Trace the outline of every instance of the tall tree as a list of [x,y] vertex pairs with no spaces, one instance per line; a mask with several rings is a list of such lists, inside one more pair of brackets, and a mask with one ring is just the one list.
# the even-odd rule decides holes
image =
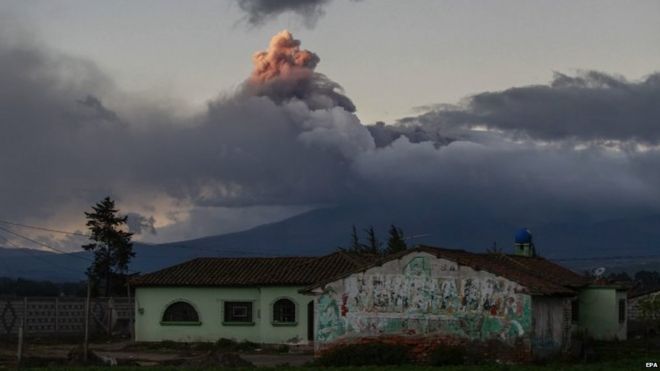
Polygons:
[[345,251],[353,253],[363,253],[364,251],[364,245],[360,242],[356,226],[354,225],[353,224],[352,229],[351,236],[349,246],[346,248],[339,248],[343,251]]
[[378,240],[373,226],[371,226],[367,229],[364,230],[367,234],[367,243],[364,247],[364,252],[370,254],[379,255],[382,253],[381,250],[382,243]]
[[403,232],[401,228],[399,228],[392,224],[389,229],[388,233],[389,233],[387,244],[387,246],[384,252],[387,255],[395,253],[406,250],[407,246],[403,237]]
[[121,229],[127,224],[127,216],[120,216],[114,202],[109,196],[92,207],[93,212],[85,212],[87,220],[86,224],[90,231],[90,240],[94,242],[82,246],[85,250],[94,252],[94,261],[87,271],[88,276],[93,283],[105,282],[105,296],[110,295],[112,278],[118,274],[123,274],[127,272],[130,259],[135,255],[132,248],[131,238],[133,234]]

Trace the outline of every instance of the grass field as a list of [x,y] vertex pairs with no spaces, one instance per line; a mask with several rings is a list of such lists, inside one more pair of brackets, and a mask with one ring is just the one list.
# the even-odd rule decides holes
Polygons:
[[[385,367],[381,366],[361,367],[327,368],[328,370],[363,371],[429,371],[433,370],[452,371],[475,371],[477,370],[488,371],[589,371],[630,370],[646,369],[646,362],[660,362],[660,358],[656,359],[635,358],[583,364],[549,363],[545,365],[504,365],[452,366],[439,367],[419,366],[408,365],[404,366],[391,366]],[[180,371],[184,369],[173,367],[119,367],[105,368],[101,367],[77,368],[64,367],[60,370],[83,371],[146,371],[150,370],[155,371]],[[290,371],[301,371],[318,369],[319,367],[308,366],[310,367],[286,367],[268,368],[265,370]],[[254,370],[250,368],[212,368],[207,370],[223,371],[238,370]],[[55,368],[33,368],[27,370],[38,371],[52,370]]]

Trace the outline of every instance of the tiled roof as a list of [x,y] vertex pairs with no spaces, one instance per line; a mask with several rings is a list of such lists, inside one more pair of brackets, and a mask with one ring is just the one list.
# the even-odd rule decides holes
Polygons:
[[301,257],[235,258],[199,258],[157,271],[139,276],[131,280],[131,285],[135,287],[140,286],[226,286],[230,287],[245,286],[291,285],[304,286],[352,270],[365,263],[361,258],[352,256],[344,252],[337,252],[332,254],[320,257]]
[[412,252],[424,252],[453,261],[461,265],[468,266],[476,270],[486,271],[518,283],[527,288],[532,294],[541,295],[571,295],[575,294],[574,288],[587,285],[588,281],[576,273],[540,257],[525,257],[501,254],[472,253],[462,250],[441,248],[426,246],[421,246],[385,257],[375,262],[365,264],[351,271],[341,273],[336,276],[320,281],[302,290],[308,291],[347,276],[353,273],[361,272],[389,261],[397,259]]
[[656,284],[652,285],[646,285],[636,284],[628,293],[628,298],[631,299],[655,293],[660,292],[660,285]]

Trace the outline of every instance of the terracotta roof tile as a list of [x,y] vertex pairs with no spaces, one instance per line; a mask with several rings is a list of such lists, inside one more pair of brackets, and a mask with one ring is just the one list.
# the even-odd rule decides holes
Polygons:
[[354,258],[343,252],[337,252],[332,254],[320,257],[298,257],[238,258],[199,258],[154,272],[138,276],[131,280],[131,285],[135,287],[140,286],[255,286],[278,285],[308,285],[318,281],[353,269],[363,262]]
[[588,281],[577,274],[556,264],[539,257],[524,257],[500,254],[473,253],[462,250],[441,248],[428,246],[421,246],[385,257],[377,261],[365,264],[351,271],[343,272],[335,276],[320,281],[302,290],[307,291],[345,277],[353,273],[360,272],[379,265],[391,260],[397,259],[412,252],[424,252],[453,261],[461,265],[468,266],[476,270],[483,270],[506,278],[525,286],[532,294],[543,295],[571,295],[575,294],[574,288],[586,285]]

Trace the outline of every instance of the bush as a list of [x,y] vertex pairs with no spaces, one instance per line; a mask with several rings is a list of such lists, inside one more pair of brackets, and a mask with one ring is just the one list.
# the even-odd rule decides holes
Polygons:
[[430,364],[433,366],[460,365],[465,363],[465,351],[462,347],[454,346],[437,346],[431,353],[429,358]]
[[408,347],[403,345],[386,344],[379,342],[371,342],[373,343],[355,344],[340,346],[334,348],[322,354],[318,359],[318,363],[324,366],[357,366],[380,365],[400,365],[411,361]]

